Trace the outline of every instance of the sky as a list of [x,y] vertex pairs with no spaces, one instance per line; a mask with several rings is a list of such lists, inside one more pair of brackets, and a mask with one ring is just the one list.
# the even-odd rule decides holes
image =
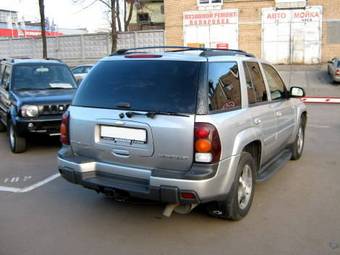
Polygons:
[[[50,21],[54,20],[58,27],[63,28],[87,28],[91,32],[107,29],[109,25],[105,7],[104,5],[93,0],[80,0],[81,3],[76,4],[71,0],[45,0],[45,16],[49,18]],[[25,20],[39,21],[40,17],[38,0],[0,0],[0,9],[14,10],[19,12],[19,18],[24,14]]]

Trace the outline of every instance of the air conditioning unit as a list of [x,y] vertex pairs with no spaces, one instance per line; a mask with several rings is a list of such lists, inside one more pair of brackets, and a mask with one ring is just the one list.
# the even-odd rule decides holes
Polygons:
[[224,0],[197,0],[197,5],[200,11],[201,10],[206,10],[217,9],[221,9],[223,5]]
[[305,8],[307,5],[307,0],[275,0],[276,6],[276,8],[281,9],[288,9],[301,8]]

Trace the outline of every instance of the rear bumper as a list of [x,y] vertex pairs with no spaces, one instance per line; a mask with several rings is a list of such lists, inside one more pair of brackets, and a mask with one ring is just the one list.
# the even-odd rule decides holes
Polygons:
[[[58,161],[58,165],[59,171],[64,178],[72,183],[81,185],[87,188],[95,190],[99,192],[108,193],[116,191],[127,191],[131,196],[169,203],[201,203],[220,200],[226,196],[230,189],[234,179],[239,157],[235,156],[225,160],[220,161],[216,166],[216,172],[213,176],[206,179],[191,179],[164,177],[159,177],[160,170],[156,172],[157,177],[153,174],[153,170],[134,168],[98,162],[95,162],[89,158],[70,156],[65,156],[63,149],[59,152]],[[182,192],[189,192],[194,194],[195,199],[184,199],[180,196]]]
[[333,76],[334,83],[335,82],[340,82],[340,76]]

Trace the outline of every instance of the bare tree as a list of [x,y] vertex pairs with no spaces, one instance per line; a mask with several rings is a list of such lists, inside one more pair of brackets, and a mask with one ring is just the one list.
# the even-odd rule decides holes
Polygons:
[[[117,34],[116,17],[116,1],[120,1],[118,0],[110,0],[111,6],[110,5],[111,11],[111,34],[112,42],[111,53],[113,53],[117,48],[117,38],[118,38]],[[99,1],[103,2],[101,0]]]
[[[74,3],[77,3],[84,4],[88,2],[87,6],[83,7],[84,9],[90,7],[97,2],[98,2],[104,5],[108,11],[110,15],[111,36],[112,40],[112,46],[111,51],[113,52],[116,50],[117,46],[117,35],[118,31],[121,32],[123,28],[122,23],[123,23],[125,31],[127,31],[132,18],[134,3],[138,1],[139,0],[123,0],[124,2],[124,13],[123,22],[122,21],[121,19],[120,10],[120,6],[121,0],[91,0],[93,1],[85,0],[73,0]],[[129,5],[129,9],[127,14],[127,5]]]
[[118,18],[116,18],[118,26],[118,31],[122,32],[120,31],[122,31],[122,27],[120,15],[120,0],[116,0],[116,17]]
[[[125,3],[124,14],[124,25],[125,31],[128,31],[128,27],[131,21],[133,12],[134,4],[139,0],[125,0],[124,3]],[[129,3],[129,12],[127,16],[127,13],[127,3]]]
[[40,19],[41,31],[42,40],[43,48],[43,58],[47,58],[47,41],[46,37],[45,20],[45,13],[44,4],[44,0],[39,0]]

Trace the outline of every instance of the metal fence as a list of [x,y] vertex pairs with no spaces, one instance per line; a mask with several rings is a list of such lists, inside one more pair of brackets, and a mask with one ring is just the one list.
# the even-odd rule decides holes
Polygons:
[[[47,39],[48,51],[48,57],[60,59],[69,64],[70,65],[76,65],[84,63],[92,63],[105,56],[109,55],[111,52],[111,38],[109,33],[98,33],[96,34],[72,35],[68,36],[50,37]],[[0,40],[0,57],[21,57],[42,58],[42,44],[41,39],[7,39],[3,40]],[[164,45],[164,30],[149,30],[147,31],[125,32],[118,34],[117,49],[126,48],[152,46],[160,46]]]

